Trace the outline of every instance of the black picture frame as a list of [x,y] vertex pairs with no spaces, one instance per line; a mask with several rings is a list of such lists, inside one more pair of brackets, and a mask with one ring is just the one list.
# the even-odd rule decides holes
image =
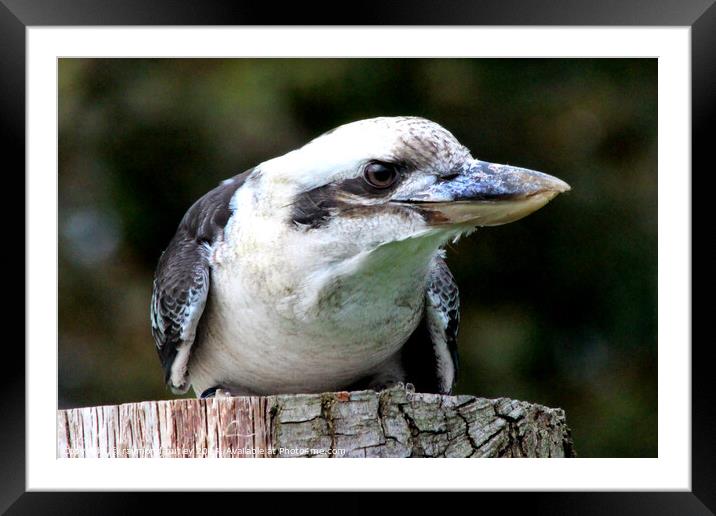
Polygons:
[[[116,25],[384,25],[556,25],[691,26],[692,116],[692,171],[692,196],[705,195],[706,188],[693,188],[693,181],[713,173],[709,128],[716,120],[716,0],[607,0],[599,2],[583,0],[491,0],[487,1],[453,0],[438,2],[410,0],[358,3],[342,12],[329,5],[297,3],[265,4],[203,0],[0,0],[0,126],[5,176],[21,177],[25,166],[25,90],[26,28],[34,26]],[[709,352],[713,339],[692,340],[692,492],[511,493],[508,507],[533,513],[568,514],[713,514],[716,509],[716,458],[714,441],[716,417],[713,375]],[[19,349],[15,358],[4,355],[4,394],[0,399],[0,413],[3,417],[0,445],[0,510],[13,514],[45,514],[122,513],[148,507],[147,494],[129,496],[125,493],[54,493],[25,492],[25,380],[24,355]],[[185,496],[176,494],[162,501],[161,511],[188,510]],[[376,508],[354,492],[356,503],[344,498],[343,506],[362,513]],[[713,217],[694,211],[692,198],[692,230],[709,224]],[[697,266],[692,268],[693,277],[708,277],[708,272]],[[704,292],[709,286],[698,280],[692,293]],[[506,495],[486,493],[479,495],[494,499]],[[716,263],[711,253],[707,263]],[[421,497],[412,498],[422,505]]]

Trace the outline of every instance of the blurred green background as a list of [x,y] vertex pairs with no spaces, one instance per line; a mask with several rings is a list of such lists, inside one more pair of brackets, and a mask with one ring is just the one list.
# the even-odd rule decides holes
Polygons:
[[567,181],[574,189],[532,216],[513,224],[480,230],[448,249],[448,261],[460,287],[463,307],[459,345],[462,367],[457,392],[490,397],[512,397],[565,408],[580,457],[657,456],[657,60],[647,59],[61,59],[59,73],[59,408],[168,398],[150,331],[149,313],[153,268],[187,207],[219,181],[297,147],[334,126],[359,119],[387,115],[422,115],[445,126],[480,159],[522,166],[550,173]]

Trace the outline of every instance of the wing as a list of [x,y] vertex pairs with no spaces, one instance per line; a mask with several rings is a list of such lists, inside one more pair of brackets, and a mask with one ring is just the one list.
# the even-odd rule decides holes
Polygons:
[[152,332],[165,376],[165,381],[174,392],[183,393],[188,390],[187,375],[187,367],[191,349],[195,339],[196,329],[204,309],[209,291],[210,280],[209,247],[183,235],[180,239],[175,238],[161,257],[154,281],[151,309]]
[[233,212],[230,206],[232,196],[250,174],[250,170],[226,181],[197,201],[185,214],[174,237],[160,258],[154,277],[151,309],[152,332],[168,386],[176,393],[184,393],[189,389],[188,365],[192,347],[196,344],[196,330],[203,313],[209,293],[211,276],[211,257],[214,246],[223,239],[223,230]]
[[451,273],[442,257],[437,257],[433,262],[426,291],[424,315],[420,324],[403,347],[403,364],[408,382],[413,383],[419,392],[450,393],[457,379],[458,365],[457,338],[459,323],[459,290]]

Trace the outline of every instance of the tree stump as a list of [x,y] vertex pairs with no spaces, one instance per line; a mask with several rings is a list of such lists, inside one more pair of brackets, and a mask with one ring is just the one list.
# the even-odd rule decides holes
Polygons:
[[574,457],[575,452],[563,410],[505,398],[487,399],[466,395],[450,396],[414,393],[400,386],[381,392],[367,391],[206,399],[184,399],[58,410],[58,457],[163,457],[534,457]]

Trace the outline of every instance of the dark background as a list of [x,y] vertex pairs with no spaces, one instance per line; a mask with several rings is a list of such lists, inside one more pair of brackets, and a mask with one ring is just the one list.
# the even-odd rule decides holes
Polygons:
[[59,402],[60,408],[168,398],[150,332],[149,305],[153,267],[188,206],[224,178],[297,147],[331,127],[361,118],[386,115],[422,115],[444,125],[480,159],[538,169],[566,180],[573,189],[530,217],[508,226],[482,229],[448,250],[448,260],[461,290],[463,309],[459,342],[462,364],[457,392],[490,397],[508,396],[565,408],[579,456],[657,456],[656,316],[657,226],[657,63],[655,59],[486,59],[225,60],[62,59],[59,68],[59,207]]

